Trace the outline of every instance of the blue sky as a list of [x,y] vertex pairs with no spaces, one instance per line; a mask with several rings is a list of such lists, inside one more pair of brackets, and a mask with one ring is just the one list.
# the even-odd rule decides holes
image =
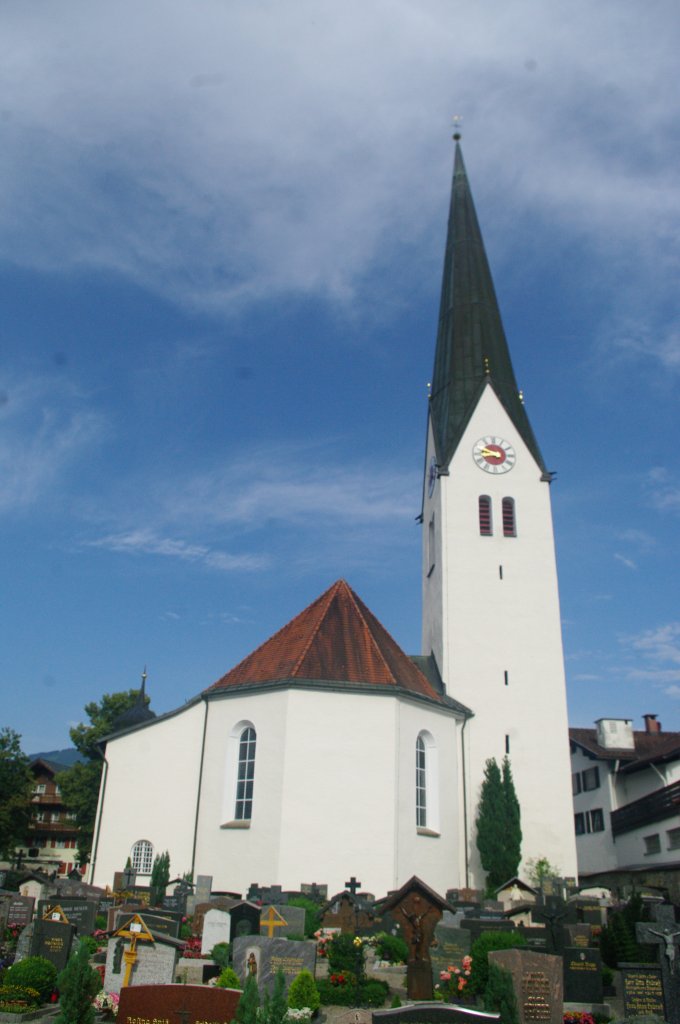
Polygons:
[[342,575],[409,653],[420,645],[420,495],[428,381],[431,375],[452,161],[451,117],[462,114],[464,153],[520,386],[547,463],[558,475],[552,486],[571,724],[657,712],[665,728],[677,729],[680,704],[679,518],[680,514],[678,272],[680,227],[678,66],[680,15],[675,0],[654,3],[436,0],[293,0],[115,3],[20,1],[0,6],[0,502],[2,723],[19,730],[25,751],[63,747],[89,699],[137,685],[145,663],[154,710],[169,711],[214,681]]

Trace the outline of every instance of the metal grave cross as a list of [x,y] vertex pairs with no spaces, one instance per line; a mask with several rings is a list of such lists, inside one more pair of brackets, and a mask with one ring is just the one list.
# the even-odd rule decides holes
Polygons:
[[273,906],[268,907],[268,915],[260,919],[260,927],[267,930],[267,934],[270,939],[274,937],[274,929],[287,925],[287,922]]
[[345,887],[347,891],[351,892],[352,895],[355,896],[362,883],[355,878],[354,874],[349,881],[345,882]]
[[674,924],[657,922],[655,927],[648,923],[637,922],[636,927],[636,938],[639,943],[656,945],[658,951],[661,970],[661,976],[666,1013],[666,1020],[673,1024],[680,1024],[680,973],[677,966],[678,938],[680,934],[680,929]]

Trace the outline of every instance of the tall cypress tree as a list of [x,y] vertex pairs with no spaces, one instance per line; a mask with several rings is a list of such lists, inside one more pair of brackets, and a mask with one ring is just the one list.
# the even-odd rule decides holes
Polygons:
[[502,772],[494,758],[487,760],[481,790],[476,823],[477,832],[476,841],[483,867],[487,874],[487,890],[492,893],[517,872],[521,856],[521,842],[520,809],[515,790],[509,760],[505,757]]

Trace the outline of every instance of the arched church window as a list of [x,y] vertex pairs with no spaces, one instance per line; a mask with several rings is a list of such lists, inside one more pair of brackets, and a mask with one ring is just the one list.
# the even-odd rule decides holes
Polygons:
[[437,749],[433,736],[427,731],[423,730],[416,737],[416,825],[419,832],[433,836],[438,835],[439,821],[439,809]]
[[492,509],[490,496],[482,494],[479,498],[479,527],[481,536],[492,536]]
[[252,726],[248,726],[241,733],[239,742],[235,810],[234,816],[236,821],[250,821],[252,813],[256,742],[256,732]]
[[132,869],[138,874],[147,875],[151,873],[153,862],[153,845],[148,840],[139,840],[133,845],[130,857],[131,865]]
[[502,510],[503,532],[504,536],[509,537],[516,537],[515,504],[514,499],[510,497],[506,497],[502,499]]

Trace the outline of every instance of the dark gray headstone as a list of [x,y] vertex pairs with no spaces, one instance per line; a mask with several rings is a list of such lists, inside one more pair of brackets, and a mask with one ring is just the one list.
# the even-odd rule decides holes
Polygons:
[[43,920],[37,919],[34,923],[34,927],[31,948],[31,955],[43,957],[53,963],[59,973],[65,968],[70,954],[75,928],[70,924],[66,924],[60,921]]
[[657,1016],[664,1019],[666,1015],[664,1003],[661,971],[658,966],[649,964],[632,964],[620,963],[624,1009],[624,1015],[626,1019],[638,1017]]
[[244,901],[231,908],[230,913],[231,922],[230,943],[237,937],[260,934],[260,926],[261,908],[247,901]]
[[255,974],[261,991],[272,991],[276,974],[279,970],[283,971],[287,986],[302,969],[307,969],[314,975],[316,959],[316,941],[290,942],[286,939],[270,939],[264,936],[252,936],[236,937],[232,946],[233,965],[235,970],[244,983],[249,974]]
[[592,930],[590,924],[568,924],[564,926],[564,931],[566,935],[566,944],[571,947],[586,948],[590,946],[592,934]]
[[511,973],[519,1014],[520,1024],[534,1024],[539,1021],[548,1024],[562,1024],[563,1016],[563,990],[562,961],[560,957],[527,951],[518,948],[489,952],[489,963],[495,963]]
[[527,948],[539,952],[550,952],[550,938],[546,926],[539,926],[525,927],[521,925],[516,930],[525,937]]
[[461,967],[463,957],[470,953],[471,939],[471,933],[469,929],[450,927],[440,923],[435,927],[434,942],[430,948],[430,958],[432,966],[433,982],[437,986],[440,982],[440,974],[451,966]]
[[32,921],[35,902],[34,898],[25,896],[17,895],[10,900],[7,915],[7,926],[15,925],[21,928],[25,927]]
[[482,933],[490,932],[511,931],[515,930],[515,923],[504,919],[476,918],[464,917],[459,924],[461,928],[470,930],[471,936],[471,942],[475,942],[479,938]]
[[[268,936],[271,928],[273,938],[285,938],[291,935],[304,936],[305,926],[305,912],[303,908],[287,904],[271,904],[262,906],[259,917],[259,933]],[[268,922],[270,915],[269,906],[273,908],[275,914],[271,915],[274,922],[271,926]]]
[[564,998],[565,1002],[590,1003],[601,1003],[603,998],[602,979],[602,964],[599,950],[579,947],[566,947],[563,956],[564,978]]
[[90,900],[66,897],[54,897],[50,899],[38,901],[37,914],[42,919],[52,907],[60,907],[68,923],[73,925],[80,936],[91,934],[95,928],[95,920],[98,910],[97,902]]

